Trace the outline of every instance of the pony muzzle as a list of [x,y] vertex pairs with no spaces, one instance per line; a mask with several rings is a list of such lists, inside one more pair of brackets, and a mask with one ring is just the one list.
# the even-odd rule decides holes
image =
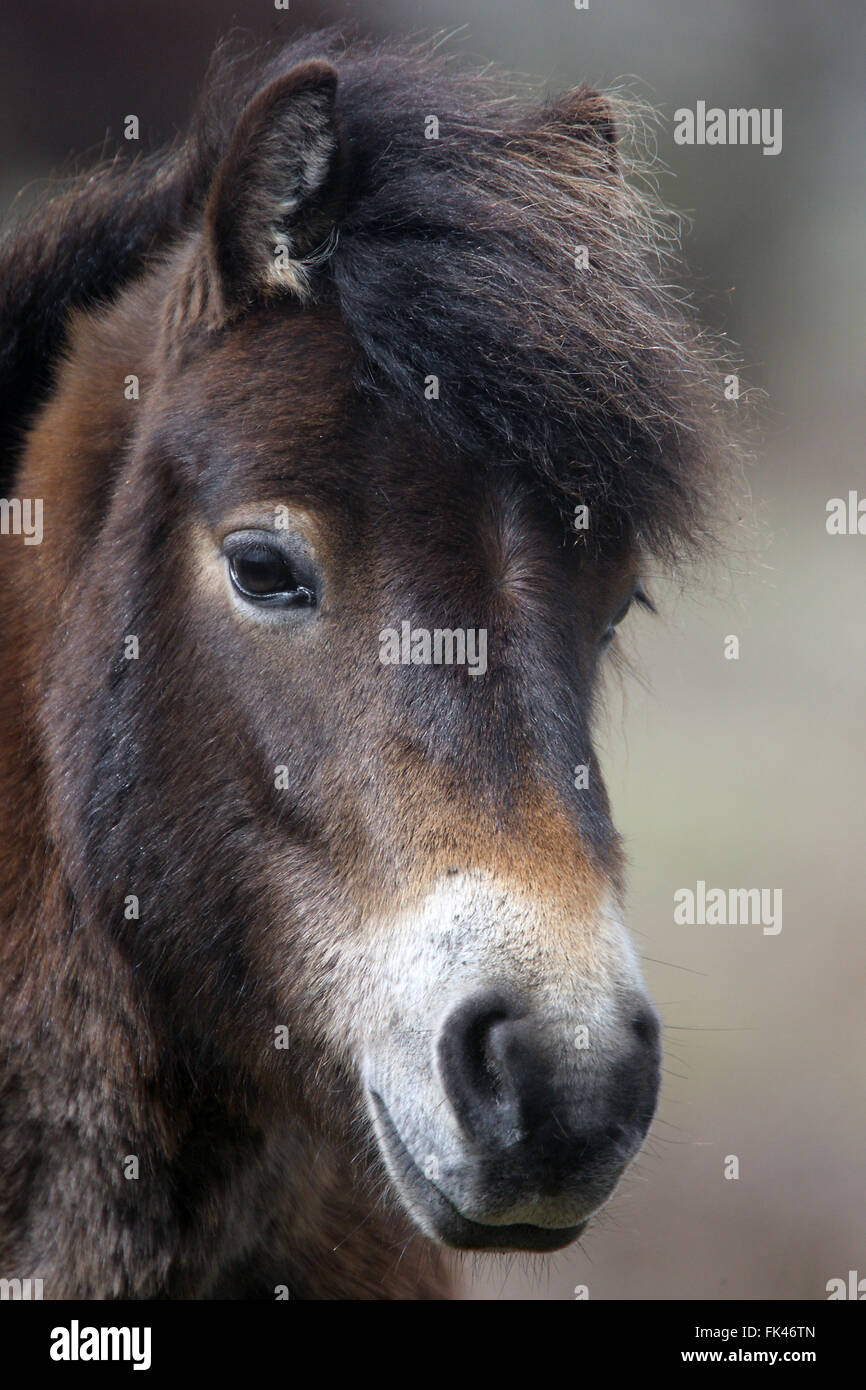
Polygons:
[[[581,983],[579,967],[526,981],[500,970],[496,983],[481,984],[476,966],[464,981],[466,959],[474,955],[470,939],[453,971],[440,961],[440,986],[393,1004],[388,1030],[367,1053],[364,1076],[369,1110],[383,1161],[401,1202],[426,1236],[458,1249],[550,1251],[570,1244],[611,1194],[645,1138],[655,1110],[660,1075],[660,1025],[627,951],[617,965],[609,960],[607,985]],[[435,967],[419,942],[415,976]],[[488,981],[496,963],[488,956]]]

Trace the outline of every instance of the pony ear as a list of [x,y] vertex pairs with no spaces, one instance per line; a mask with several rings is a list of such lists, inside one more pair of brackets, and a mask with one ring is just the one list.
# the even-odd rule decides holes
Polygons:
[[340,142],[334,114],[337,73],[327,61],[308,61],[265,87],[244,111],[216,173],[205,208],[204,231],[212,274],[217,283],[223,312],[242,307],[261,295],[287,290],[305,298],[310,295],[311,265],[333,232],[340,159]]
[[597,147],[599,153],[611,169],[616,169],[618,162],[617,148],[618,133],[612,104],[609,99],[595,89],[584,87],[576,87],[551,100],[543,109],[540,124],[540,133],[548,132],[562,134],[574,139],[584,139]]

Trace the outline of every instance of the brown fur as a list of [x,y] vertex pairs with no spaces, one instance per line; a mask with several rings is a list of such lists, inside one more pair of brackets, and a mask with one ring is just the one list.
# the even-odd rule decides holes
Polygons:
[[[610,107],[585,92],[534,116],[521,105],[498,134],[486,192],[501,193],[506,232],[534,249],[543,314],[526,326],[515,397],[499,415],[465,348],[470,396],[441,421],[394,380],[373,309],[352,303],[352,168],[346,141],[331,150],[311,214],[290,233],[293,268],[279,294],[258,265],[273,197],[262,180],[286,142],[256,143],[263,122],[285,118],[301,144],[332,118],[333,92],[324,63],[301,74],[313,105],[298,108],[298,78],[266,72],[213,181],[196,171],[220,139],[201,132],[141,198],[165,197],[157,255],[126,240],[129,273],[100,306],[89,289],[69,290],[40,357],[40,378],[13,422],[15,495],[46,499],[46,540],[30,551],[6,537],[0,547],[3,618],[0,1000],[4,1047],[0,1089],[0,1275],[44,1276],[47,1297],[270,1297],[282,1285],[295,1297],[440,1298],[450,1291],[446,1257],[413,1227],[386,1177],[359,1094],[358,1059],[347,1043],[347,983],[453,866],[489,874],[541,903],[536,941],[520,965],[530,986],[567,961],[590,989],[624,991],[615,946],[591,925],[605,897],[621,889],[621,857],[589,735],[601,632],[634,586],[645,549],[702,533],[709,467],[703,417],[687,393],[708,391],[703,353],[669,324],[670,359],[652,359],[651,276],[602,316],[595,297],[564,309],[555,282],[555,217],[582,206],[589,240],[598,236],[600,288],[640,262],[627,217],[605,242],[604,221],[622,200]],[[219,546],[225,532],[284,500],[324,575],[320,640],[305,629],[290,640],[228,614]],[[491,672],[476,685],[464,670],[382,669],[375,635],[398,615],[438,626],[484,626],[492,632]],[[562,382],[554,321],[620,374],[615,401],[601,378]],[[25,282],[9,267],[6,328],[13,370],[35,380],[19,342]],[[598,510],[592,546],[568,541],[561,517],[584,494]],[[454,134],[455,207],[469,195],[473,128]],[[552,210],[549,224],[519,223],[516,189]],[[304,263],[335,223],[345,230],[332,264]],[[377,62],[370,56],[346,78],[360,111]],[[562,456],[565,413],[581,397],[572,423],[585,465]],[[31,285],[47,283],[44,226],[31,245]],[[97,182],[101,216],[78,222],[80,235],[97,238],[114,175]],[[532,413],[546,422],[529,465],[519,455]],[[592,767],[592,794],[575,799],[570,770],[581,760]],[[512,313],[495,283],[478,321]],[[273,767],[290,760],[292,796],[274,791]],[[123,660],[123,641],[132,632],[142,644],[139,661]],[[274,1026],[289,1024],[291,1051],[274,1051]],[[126,894],[141,896],[141,920],[124,919]],[[123,398],[128,373],[140,376],[141,401]],[[139,1158],[139,1179],[124,1177],[125,1156]],[[419,59],[403,54],[407,91]],[[549,351],[550,399],[539,393]]]

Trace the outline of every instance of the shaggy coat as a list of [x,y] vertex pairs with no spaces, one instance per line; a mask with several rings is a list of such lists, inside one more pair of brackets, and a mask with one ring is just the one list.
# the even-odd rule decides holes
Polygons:
[[[187,137],[167,153],[112,161],[75,180],[9,232],[0,252],[0,486],[5,496],[44,501],[43,544],[0,536],[2,679],[0,683],[0,1276],[44,1277],[46,1297],[436,1298],[449,1292],[445,1245],[545,1249],[572,1239],[640,1143],[655,1105],[657,1035],[621,925],[621,857],[590,737],[599,660],[650,556],[671,561],[706,537],[720,456],[720,372],[658,266],[666,235],[623,163],[624,108],[588,89],[548,101],[491,73],[465,73],[417,48],[351,45],[322,33],[263,54],[218,54]],[[382,666],[377,634],[401,623],[489,632],[490,671]],[[283,507],[283,552],[308,605],[275,616],[235,584],[241,538]],[[452,1054],[465,1015],[441,1011],[500,984],[488,1036],[505,1020],[510,1048],[467,1081]],[[592,1062],[526,1042],[511,995],[529,998],[550,1038],[591,1016],[600,1049]],[[499,1083],[521,1071],[520,1124],[544,1140],[505,1142]],[[567,1146],[537,1100],[555,1071],[556,1095],[582,1095]],[[467,933],[447,950],[428,923],[430,902]],[[645,1080],[622,1057],[649,1048]],[[574,765],[589,769],[589,787],[575,792]],[[574,531],[575,506],[588,508],[589,529]],[[442,1027],[437,1064],[422,1050]]]

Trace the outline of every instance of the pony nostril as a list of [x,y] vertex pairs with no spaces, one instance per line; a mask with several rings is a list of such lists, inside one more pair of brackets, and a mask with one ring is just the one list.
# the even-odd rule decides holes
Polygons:
[[493,1136],[497,1131],[503,1139],[513,1128],[516,1097],[510,1072],[509,1051],[512,1040],[509,1032],[521,1014],[499,994],[478,995],[457,1008],[445,1022],[438,1043],[438,1059],[444,1089],[460,1124],[470,1137]]
[[641,1045],[612,1050],[601,1063],[586,1066],[576,1054],[559,1059],[536,1015],[517,1006],[508,996],[491,990],[464,1001],[445,1019],[437,1043],[438,1067],[443,1090],[458,1123],[476,1155],[522,1165],[524,1171],[537,1171],[543,1183],[574,1181],[574,1174],[598,1163],[620,1161],[625,1148],[633,1149],[636,1138],[642,1138],[654,1110],[657,1088],[659,1023],[653,1008],[642,1002],[634,1002],[629,1026]]
[[475,1019],[467,1029],[464,1039],[464,1058],[467,1074],[479,1095],[486,1092],[495,1103],[503,1099],[503,1072],[494,1039],[497,1025],[505,1021],[505,1015],[499,1011],[493,1010]]

